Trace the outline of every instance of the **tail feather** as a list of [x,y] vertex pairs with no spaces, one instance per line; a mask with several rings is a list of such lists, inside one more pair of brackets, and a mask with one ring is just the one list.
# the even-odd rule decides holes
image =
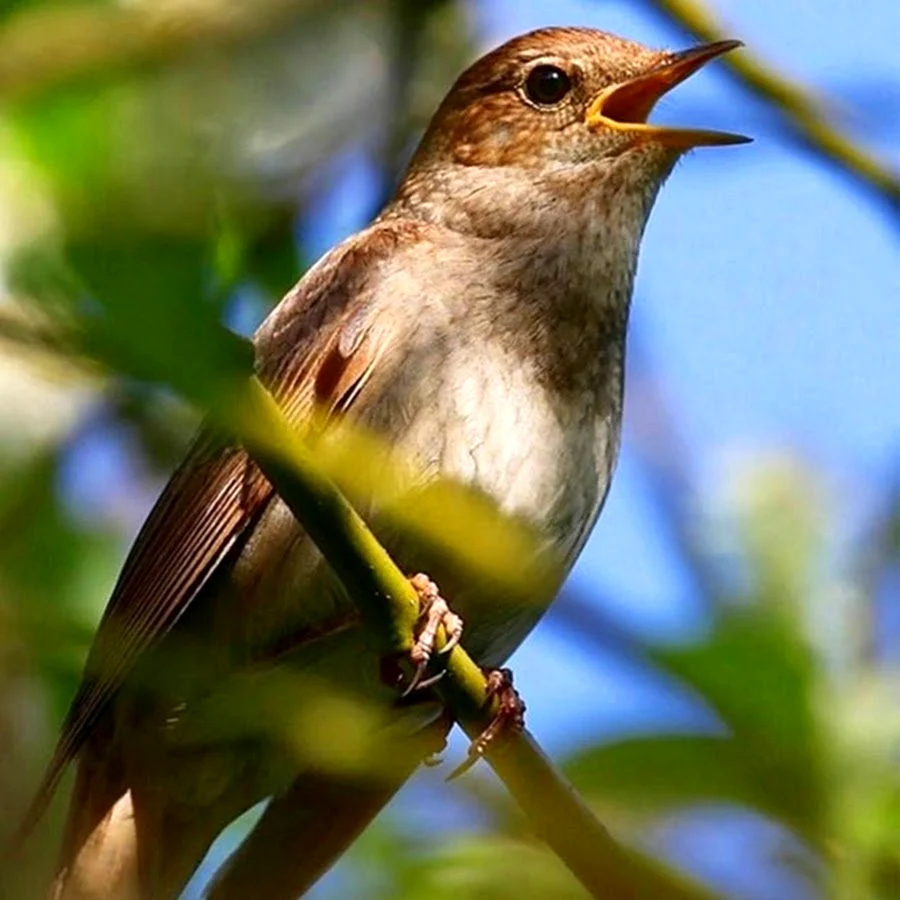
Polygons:
[[340,857],[402,785],[411,770],[395,781],[376,784],[342,781],[319,775],[301,777],[286,792],[270,802],[257,825],[221,869],[206,895],[207,900],[245,900],[249,897],[264,897],[268,900],[294,900],[304,894]]
[[228,779],[224,789],[195,800],[184,788],[201,783],[210,766],[220,769],[222,757],[214,750],[170,754],[155,729],[132,731],[128,740],[117,740],[104,728],[89,739],[80,755],[56,875],[49,897],[55,900],[176,900],[218,833],[254,799],[240,779]]
[[264,897],[268,900],[296,900],[329,870],[402,786],[425,757],[443,747],[451,724],[449,718],[444,717],[398,747],[389,772],[381,771],[378,778],[343,778],[319,772],[302,772],[284,793],[272,799],[256,826],[219,871],[205,896],[207,900],[245,900],[250,897]]
[[[268,779],[265,755],[237,753],[227,746],[170,747],[160,729],[126,719],[118,723],[112,715],[100,725],[80,752],[56,876],[49,897],[57,900],[176,900],[221,830],[266,793],[259,790]],[[331,867],[408,778],[424,757],[442,747],[451,723],[445,715],[392,744],[388,764],[353,779],[317,770],[298,771],[292,783],[272,800],[254,830],[219,873],[207,896],[214,900],[237,900],[257,896],[285,900],[299,896]],[[68,760],[57,752],[19,830],[19,847],[43,816]]]

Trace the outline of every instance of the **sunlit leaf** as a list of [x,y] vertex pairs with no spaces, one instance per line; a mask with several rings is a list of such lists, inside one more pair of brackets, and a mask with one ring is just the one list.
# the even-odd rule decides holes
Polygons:
[[767,616],[761,608],[734,609],[723,613],[703,640],[683,646],[651,648],[649,655],[661,668],[688,686],[716,712],[744,758],[743,770],[752,772],[755,791],[770,795],[769,807],[791,812],[791,822],[802,824],[806,834],[819,834],[822,811],[822,762],[814,706],[818,699],[817,671],[809,651],[800,636],[785,632],[782,620]]

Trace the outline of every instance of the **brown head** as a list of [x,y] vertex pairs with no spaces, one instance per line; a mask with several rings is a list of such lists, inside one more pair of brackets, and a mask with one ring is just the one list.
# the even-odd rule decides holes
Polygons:
[[614,320],[622,325],[627,315],[642,233],[659,189],[679,157],[691,147],[740,143],[749,140],[737,135],[652,125],[646,122],[657,100],[708,61],[740,45],[730,40],[682,52],[657,51],[597,30],[581,28],[547,28],[517,37],[476,61],[455,83],[434,116],[384,217],[399,217],[434,223],[454,233],[489,240],[486,250],[480,242],[469,243],[479,279],[513,283],[516,291],[551,297],[557,319],[567,298],[574,310],[589,305],[615,312]]
[[436,113],[416,155],[419,166],[439,159],[465,165],[540,167],[555,163],[570,164],[615,156],[653,142],[678,153],[697,146],[742,143],[749,139],[739,135],[648,125],[647,118],[660,97],[714,58],[741,45],[736,41],[724,41],[681,52],[657,51],[601,31],[583,28],[546,28],[514,38],[477,61],[459,77]]
[[[404,206],[425,204],[453,170],[457,173],[451,181],[473,183],[481,179],[475,174],[492,170],[494,182],[506,180],[512,172],[520,183],[561,175],[564,180],[578,179],[581,191],[615,171],[638,183],[653,196],[678,157],[692,147],[743,143],[750,139],[738,135],[652,125],[646,121],[660,97],[714,58],[741,45],[736,41],[724,41],[681,52],[657,51],[604,32],[585,28],[545,28],[514,38],[478,60],[458,78],[434,116],[411,163],[397,201]],[[444,195],[456,194],[457,184]]]

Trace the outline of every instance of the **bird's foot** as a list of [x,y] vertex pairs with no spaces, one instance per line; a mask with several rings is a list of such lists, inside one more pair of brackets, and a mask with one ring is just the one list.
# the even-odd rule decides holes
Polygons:
[[437,719],[431,727],[431,733],[434,737],[433,743],[427,748],[426,754],[423,758],[423,765],[430,768],[438,767],[443,761],[443,754],[446,749],[448,735],[455,723],[453,716],[447,708],[443,708]]
[[442,656],[447,654],[458,644],[463,632],[463,620],[451,610],[433,581],[420,572],[409,579],[420,599],[421,609],[414,642],[409,654],[409,659],[415,668],[413,677],[401,696],[408,697],[413,691],[428,688],[443,676],[443,671],[426,679],[425,674],[435,651],[436,640],[439,629],[443,626],[447,639],[437,653]]
[[480,735],[471,743],[465,760],[448,777],[448,781],[457,778],[469,770],[499,740],[508,735],[520,733],[524,728],[524,717],[526,705],[514,687],[512,670],[506,668],[485,670],[488,700],[498,699],[497,710],[492,720]]

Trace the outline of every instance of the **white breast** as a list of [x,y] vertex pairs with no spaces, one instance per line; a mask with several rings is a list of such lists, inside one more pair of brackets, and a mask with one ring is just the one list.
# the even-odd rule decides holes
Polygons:
[[596,393],[588,392],[564,400],[539,383],[534,371],[498,343],[455,345],[443,359],[439,370],[421,371],[420,398],[400,446],[411,448],[428,470],[473,486],[494,498],[504,513],[525,518],[538,527],[566,558],[574,554],[607,488],[616,449],[614,423],[597,419]]

